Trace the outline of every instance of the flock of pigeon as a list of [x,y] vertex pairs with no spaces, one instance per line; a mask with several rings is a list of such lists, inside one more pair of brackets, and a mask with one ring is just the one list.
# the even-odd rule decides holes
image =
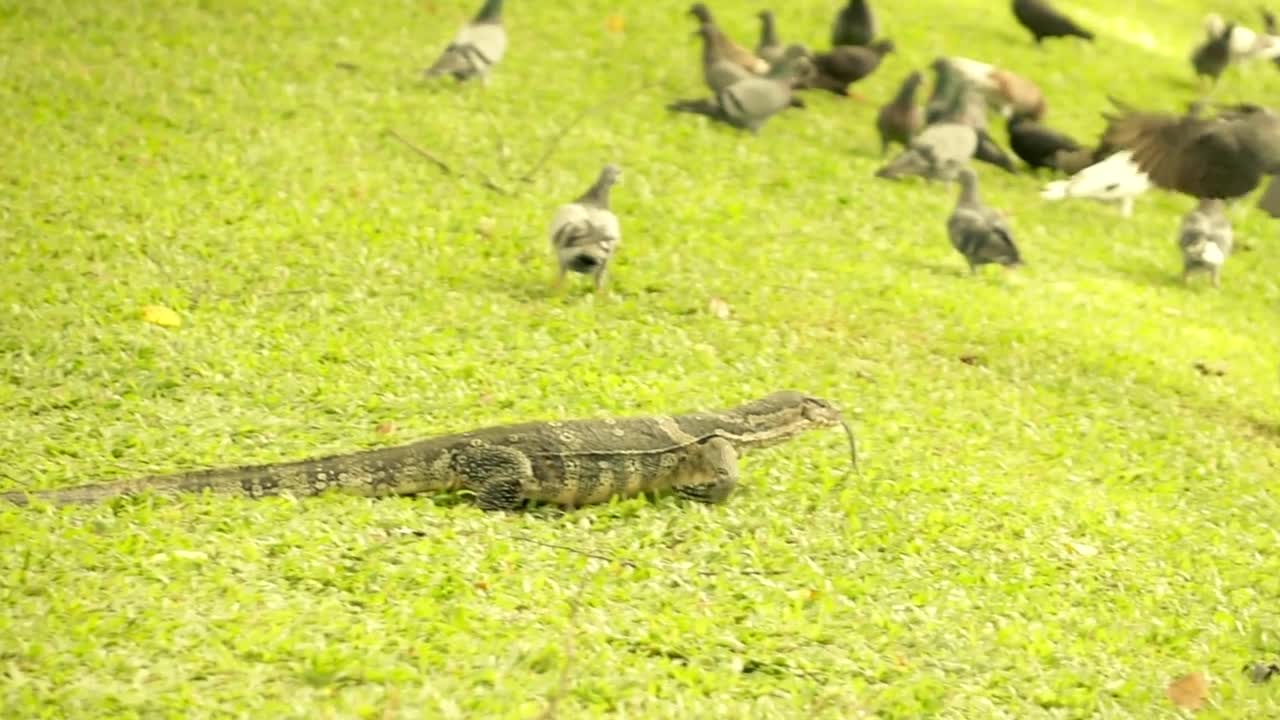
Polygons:
[[[933,61],[934,84],[923,108],[915,98],[924,78],[918,70],[906,76],[894,98],[876,114],[883,156],[894,143],[904,148],[874,174],[889,181],[911,175],[959,184],[960,194],[946,225],[952,246],[964,256],[972,273],[985,263],[1014,267],[1023,261],[1004,215],[982,204],[971,159],[1016,172],[1015,162],[987,130],[992,110],[1004,118],[1012,152],[1033,170],[1043,168],[1069,177],[1047,183],[1040,195],[1047,200],[1080,197],[1120,202],[1122,216],[1129,217],[1134,199],[1153,185],[1198,198],[1198,204],[1183,218],[1178,234],[1185,282],[1193,272],[1207,271],[1215,287],[1232,246],[1232,229],[1225,204],[1252,192],[1266,175],[1280,174],[1280,115],[1257,104],[1215,105],[1216,115],[1206,115],[1207,100],[1194,101],[1182,115],[1139,110],[1113,98],[1113,108],[1103,113],[1109,124],[1097,142],[1088,146],[1042,123],[1047,101],[1035,83],[1006,69],[968,58],[948,56]],[[760,11],[761,35],[754,51],[737,44],[719,28],[707,6],[699,1],[690,8],[702,40],[702,72],[711,97],[677,100],[668,105],[669,111],[696,114],[757,134],[773,115],[805,104],[798,91],[816,89],[850,97],[852,85],[874,73],[895,45],[881,35],[877,18],[867,0],[849,0],[833,20],[830,50],[816,53],[799,44],[782,45],[773,12]],[[607,266],[621,242],[620,222],[609,206],[609,192],[622,170],[610,163],[586,193],[557,210],[549,232],[559,268],[557,288],[568,272],[591,275],[601,292]],[[1189,56],[1196,75],[1213,85],[1229,64],[1265,59],[1280,65],[1280,32],[1272,15],[1264,10],[1265,31],[1260,33],[1212,14],[1205,18],[1205,38]],[[503,0],[486,0],[481,10],[455,37],[425,75],[485,81],[506,52],[507,36],[501,17]],[[1049,38],[1074,37],[1093,42],[1094,35],[1044,0],[1012,0],[1013,17],[1040,43]],[[1276,176],[1262,196],[1258,206],[1273,217],[1280,216],[1280,176]]]

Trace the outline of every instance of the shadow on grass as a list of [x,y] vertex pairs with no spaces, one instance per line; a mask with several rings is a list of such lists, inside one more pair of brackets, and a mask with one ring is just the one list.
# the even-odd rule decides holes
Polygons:
[[[1132,280],[1149,286],[1167,288],[1186,288],[1181,276],[1181,266],[1176,263],[1172,266],[1149,263],[1144,263],[1140,265],[1106,265],[1107,269],[1114,273]],[[1193,281],[1192,285],[1197,285]]]
[[1257,434],[1273,442],[1280,442],[1280,419],[1272,418],[1262,419],[1248,416],[1243,419],[1253,430]]

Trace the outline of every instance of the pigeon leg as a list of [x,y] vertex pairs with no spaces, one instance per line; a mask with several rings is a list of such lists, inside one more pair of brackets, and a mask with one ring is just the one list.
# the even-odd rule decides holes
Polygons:
[[563,283],[566,273],[565,267],[561,267],[557,275],[554,279],[552,285],[552,291],[557,294],[561,293],[563,289]]
[[599,268],[594,274],[595,289],[596,295],[601,295],[604,291],[605,275],[607,267],[607,263],[602,263]]
[[1133,197],[1124,197],[1121,202],[1121,214],[1123,218],[1127,218],[1131,217],[1133,209],[1134,201]]
[[1221,270],[1220,266],[1215,266],[1211,272],[1211,277],[1212,283],[1214,288],[1220,289],[1220,274]]

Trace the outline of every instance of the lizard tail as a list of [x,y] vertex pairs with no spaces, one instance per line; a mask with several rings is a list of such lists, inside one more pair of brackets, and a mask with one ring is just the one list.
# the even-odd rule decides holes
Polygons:
[[285,463],[212,469],[41,491],[0,493],[0,500],[26,506],[33,498],[57,505],[85,504],[144,493],[171,495],[206,492],[254,498],[278,495],[311,496],[333,489],[355,495],[372,496],[407,494],[451,489],[452,484],[432,467],[433,454],[425,444],[377,449],[348,455],[340,455]]

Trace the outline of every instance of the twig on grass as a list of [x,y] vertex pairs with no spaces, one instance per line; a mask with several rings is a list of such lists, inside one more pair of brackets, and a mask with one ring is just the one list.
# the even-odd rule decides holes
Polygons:
[[606,555],[594,553],[570,546],[541,541],[527,536],[510,534],[509,533],[508,538],[548,548],[564,550],[589,558],[600,560],[607,562],[617,562],[636,569],[637,564],[629,560],[621,559]]
[[393,129],[389,128],[385,132],[403,144],[411,150],[438,166],[442,171],[449,175],[456,175],[457,173],[444,161],[429,151],[408,140]]
[[[461,177],[460,173],[456,171],[442,159],[433,153],[407,139],[393,129],[387,128],[386,133],[403,144],[411,150],[434,164],[447,174],[456,177]],[[496,182],[488,174],[481,170],[473,169],[474,173],[480,177],[480,184],[485,187],[504,196],[513,196],[510,191]]]
[[653,80],[637,87],[609,96],[603,101],[586,107],[576,115],[553,136],[547,144],[542,154],[530,169],[516,179],[520,182],[531,182],[534,176],[546,165],[568,133],[583,120],[588,116],[601,108],[614,105],[619,98],[629,96],[640,92],[658,84],[661,80]]

